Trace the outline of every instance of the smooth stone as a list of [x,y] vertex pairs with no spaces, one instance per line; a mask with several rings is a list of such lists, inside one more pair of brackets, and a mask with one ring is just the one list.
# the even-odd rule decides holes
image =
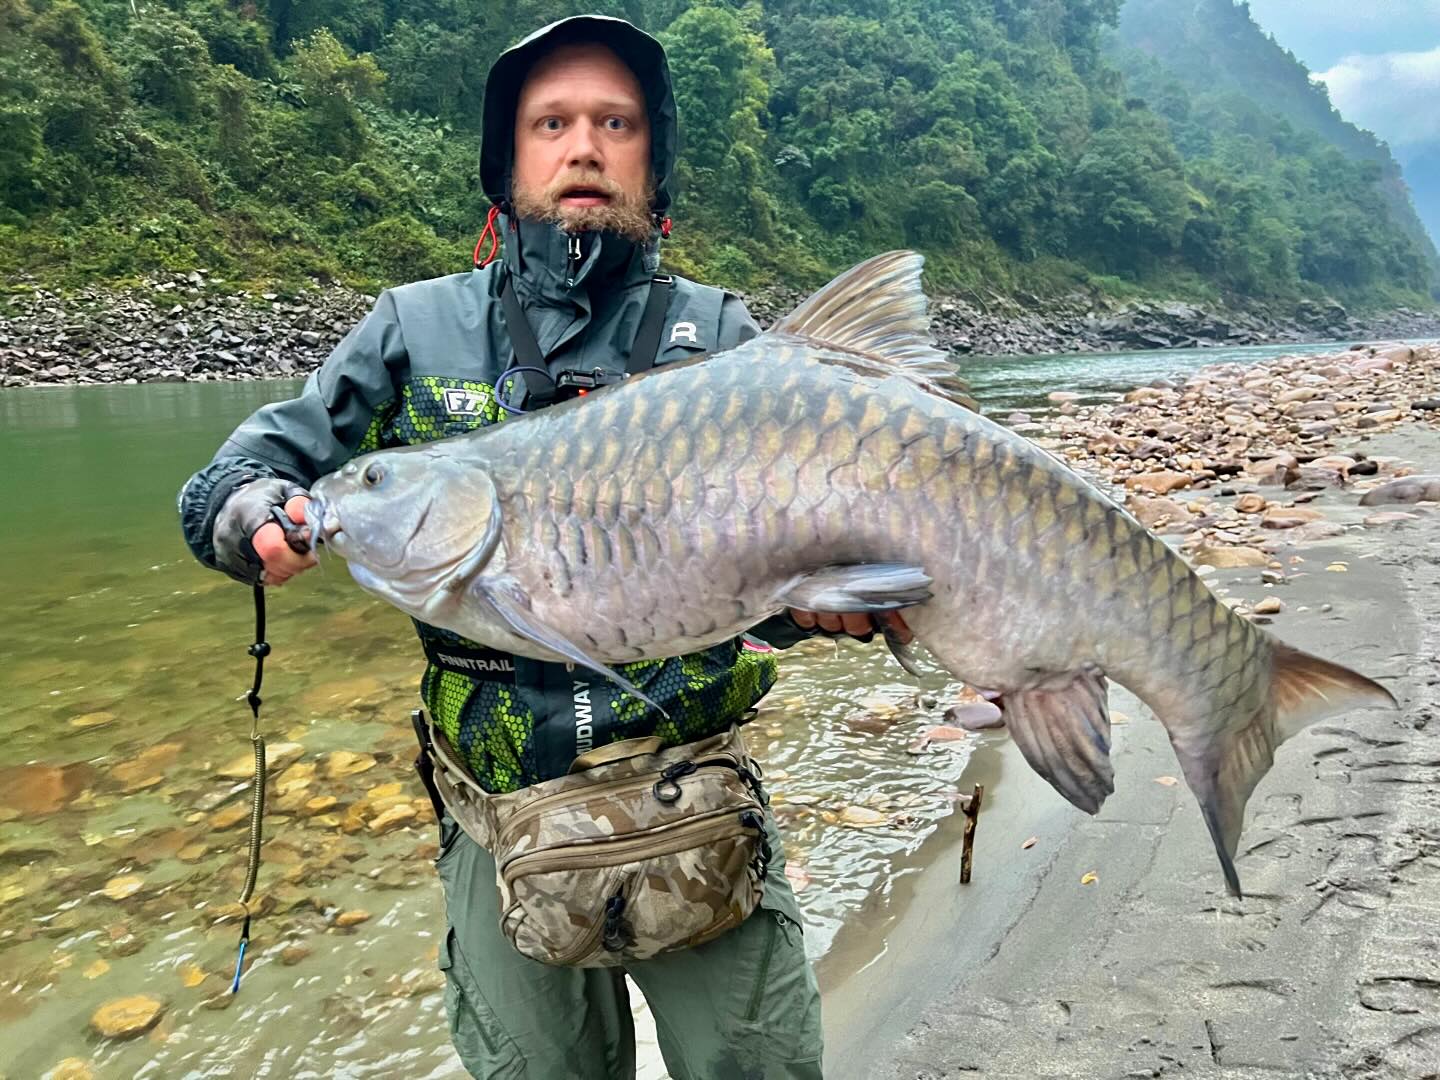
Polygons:
[[90,1025],[102,1037],[116,1039],[128,1039],[142,1034],[156,1024],[164,1013],[166,1007],[163,1001],[150,995],[141,994],[113,1000],[101,1005],[91,1017]]
[[0,768],[0,810],[7,810],[22,818],[43,816],[59,810],[79,795],[93,778],[94,770],[86,764],[79,763],[71,765],[30,764]]
[[1139,521],[1148,528],[1153,528],[1164,521],[1184,521],[1190,516],[1190,512],[1181,504],[1164,497],[1149,498],[1133,494],[1127,501],[1126,506]]
[[1188,474],[1166,470],[1129,477],[1124,484],[1133,490],[1141,490],[1156,495],[1166,495],[1173,491],[1188,487],[1192,484],[1193,480]]
[[1272,506],[1262,515],[1261,524],[1264,528],[1279,529],[1288,529],[1324,519],[1324,515],[1319,511],[1304,507],[1293,506],[1289,507]]
[[1195,563],[1225,569],[1256,567],[1266,567],[1270,557],[1264,552],[1248,546],[1201,546],[1192,557]]
[[[1004,726],[1003,711],[992,702],[981,700],[951,706],[944,714],[945,725],[957,726],[967,731],[977,731],[996,728]],[[935,739],[933,728],[928,737]]]
[[365,772],[377,765],[377,759],[372,754],[340,750],[327,754],[322,763],[321,771],[326,778],[337,779]]
[[407,803],[403,805],[395,805],[385,810],[367,824],[368,830],[379,836],[409,823],[418,816],[413,806]]

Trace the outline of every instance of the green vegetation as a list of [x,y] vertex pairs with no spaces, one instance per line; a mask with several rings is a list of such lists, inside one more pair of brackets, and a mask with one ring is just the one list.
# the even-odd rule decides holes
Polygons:
[[[1244,202],[1253,227],[1260,226],[1267,243],[1279,250],[1277,238],[1286,229],[1297,239],[1287,245],[1295,260],[1294,270],[1276,272],[1338,289],[1383,291],[1416,281],[1415,255],[1440,270],[1440,257],[1417,215],[1399,167],[1385,143],[1345,120],[1334,108],[1323,85],[1312,81],[1307,67],[1256,26],[1246,4],[1223,0],[1127,0],[1121,14],[1114,56],[1125,73],[1130,90],[1166,119],[1189,172],[1196,177],[1245,176],[1253,192],[1242,197],[1225,187],[1226,200]],[[1211,224],[1198,220],[1196,242],[1206,246]],[[1201,260],[1196,268],[1213,273],[1218,262]],[[1256,286],[1233,278],[1237,287],[1249,292]],[[1250,262],[1263,271],[1263,259]]]
[[[1121,74],[1108,43],[1122,0],[639,0],[412,0],[170,0],[0,0],[0,276],[28,272],[50,282],[125,281],[152,270],[206,267],[234,281],[337,279],[373,286],[463,269],[487,209],[476,178],[480,100],[487,66],[511,40],[553,18],[588,10],[625,16],[659,35],[670,49],[683,128],[682,192],[667,258],[674,268],[742,287],[778,278],[805,285],[881,248],[909,244],[927,252],[938,286],[1047,294],[1069,290],[1284,299],[1330,292],[1352,303],[1421,302],[1433,283],[1433,252],[1384,161],[1356,154],[1233,93],[1204,89],[1160,60],[1124,53]],[[1245,18],[1228,0],[1204,0],[1193,19]],[[1129,0],[1159,14],[1193,5]]]

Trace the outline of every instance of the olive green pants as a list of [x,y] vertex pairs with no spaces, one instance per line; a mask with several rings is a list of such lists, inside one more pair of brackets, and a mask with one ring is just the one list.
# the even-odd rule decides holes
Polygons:
[[761,905],[744,923],[706,945],[630,964],[624,969],[566,968],[543,964],[521,955],[500,933],[493,859],[445,816],[442,825],[442,851],[437,864],[446,893],[448,932],[439,954],[447,978],[445,1000],[453,1041],[466,1070],[482,1080],[628,1080],[635,1075],[634,1034],[624,975],[628,973],[651,1007],[665,1064],[673,1080],[815,1080],[821,1077],[820,1003],[816,981],[805,954],[798,909],[784,871],[784,857],[773,821],[766,817],[773,856]]

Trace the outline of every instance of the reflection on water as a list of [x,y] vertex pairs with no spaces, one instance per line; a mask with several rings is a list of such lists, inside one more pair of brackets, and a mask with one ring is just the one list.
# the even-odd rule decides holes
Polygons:
[[[174,493],[241,415],[293,391],[293,383],[59,389],[0,393],[0,502],[7,510],[0,541],[0,1033],[9,1076],[41,1076],[67,1057],[91,1061],[100,1076],[463,1076],[449,1043],[434,958],[443,918],[424,794],[412,778],[408,713],[421,666],[406,618],[355,589],[338,561],[270,597],[272,657],[267,666],[263,726],[278,767],[273,770],[252,965],[238,997],[226,995],[238,931],[224,916],[244,880],[249,712],[239,698],[251,679],[249,591],[195,565],[179,540]],[[814,641],[784,656],[782,678],[749,731],[786,832],[793,881],[812,923],[807,947],[820,957],[845,921],[884,901],[893,869],[953,807],[952,794],[968,753],[966,742],[906,752],[939,713],[916,706],[917,688],[882,648]],[[87,1026],[102,1001],[149,994],[165,1009],[155,1026],[127,1041],[101,1040]]]

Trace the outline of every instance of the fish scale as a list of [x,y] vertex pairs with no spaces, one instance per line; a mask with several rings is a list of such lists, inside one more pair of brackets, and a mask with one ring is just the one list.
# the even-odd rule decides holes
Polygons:
[[363,456],[317,484],[309,511],[314,532],[343,555],[361,585],[421,620],[497,649],[592,667],[648,703],[611,665],[690,653],[726,640],[787,607],[836,612],[901,610],[916,639],[955,677],[1000,696],[1006,725],[1028,762],[1076,806],[1094,814],[1113,789],[1106,687],[1112,678],[1139,696],[1164,724],[1214,840],[1229,888],[1239,894],[1234,858],[1246,801],[1284,739],[1307,723],[1347,708],[1395,704],[1388,691],[1357,673],[1285,646],[1223,605],[1176,553],[1057,458],[975,412],[953,368],[928,340],[918,255],[902,252],[876,257],[844,274],[766,332],[724,355],[664,367],[589,396],[452,440]]

